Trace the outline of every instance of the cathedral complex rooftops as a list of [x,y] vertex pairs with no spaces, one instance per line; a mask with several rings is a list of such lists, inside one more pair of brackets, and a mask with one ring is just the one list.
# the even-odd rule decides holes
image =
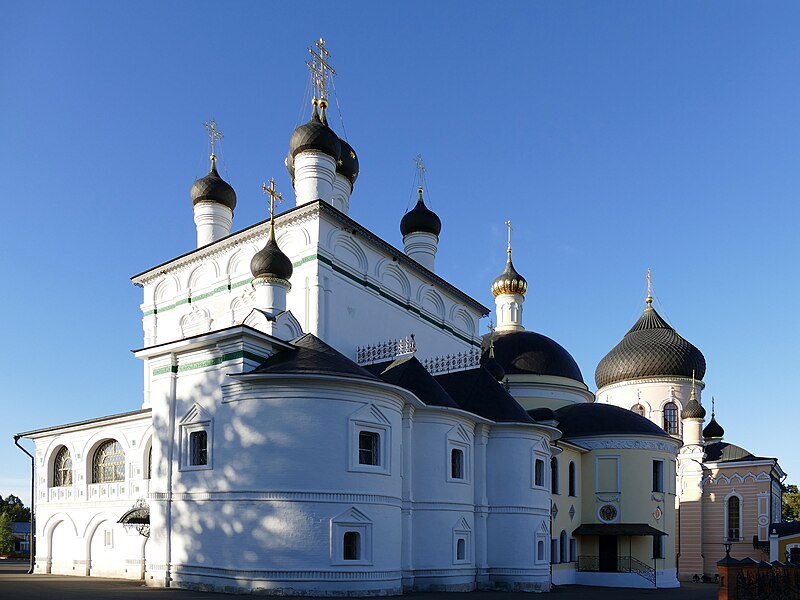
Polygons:
[[595,375],[596,385],[600,388],[618,382],[640,378],[662,376],[674,376],[690,378],[694,375],[698,380],[702,380],[706,370],[706,363],[703,354],[693,345],[678,334],[656,311],[652,306],[652,299],[648,295],[648,303],[642,315],[623,338],[599,363]]

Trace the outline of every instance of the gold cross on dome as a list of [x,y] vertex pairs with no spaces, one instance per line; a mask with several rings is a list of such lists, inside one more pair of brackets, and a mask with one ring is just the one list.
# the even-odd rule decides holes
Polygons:
[[505,225],[507,226],[508,234],[508,250],[507,250],[510,254],[511,250],[511,238],[512,224],[510,220],[506,220]]
[[211,150],[212,158],[216,158],[215,151],[216,141],[224,137],[222,132],[218,129],[216,121],[212,117],[212,119],[204,123],[204,127],[206,128],[209,133],[211,144]]
[[647,295],[646,302],[648,306],[651,306],[653,301],[652,292],[651,269],[648,267],[647,274]]
[[284,201],[282,194],[276,191],[274,178],[271,177],[269,187],[266,183],[262,183],[262,191],[270,196],[270,220],[274,219],[274,214],[275,204],[276,200],[279,203]]
[[307,48],[313,59],[305,62],[311,73],[316,96],[318,95],[321,100],[327,98],[327,83],[328,77],[334,76],[336,72],[329,62],[330,54],[326,47],[324,38],[320,38],[315,42],[316,50],[311,47]]

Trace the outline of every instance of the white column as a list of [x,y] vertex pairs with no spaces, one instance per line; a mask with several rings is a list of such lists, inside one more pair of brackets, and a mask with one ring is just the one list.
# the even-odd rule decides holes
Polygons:
[[413,232],[403,237],[404,253],[432,272],[435,272],[435,258],[438,248],[438,237],[432,233],[424,232]]
[[219,203],[208,201],[202,201],[194,205],[193,209],[195,222],[197,230],[197,246],[201,247],[220,239],[230,234],[232,223],[233,213],[230,208]]
[[330,204],[333,198],[334,184],[336,173],[336,163],[333,158],[319,151],[306,150],[297,154],[294,158],[296,203],[299,206],[320,199]]

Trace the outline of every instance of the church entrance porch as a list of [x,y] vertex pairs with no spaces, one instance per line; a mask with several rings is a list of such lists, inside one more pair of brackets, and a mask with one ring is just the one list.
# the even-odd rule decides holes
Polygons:
[[616,535],[601,535],[599,538],[599,543],[598,570],[601,572],[617,572],[617,561],[618,557],[617,550],[618,541]]

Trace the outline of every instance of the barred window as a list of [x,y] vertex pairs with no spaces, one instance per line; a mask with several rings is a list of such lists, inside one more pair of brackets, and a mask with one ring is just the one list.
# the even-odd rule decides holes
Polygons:
[[71,456],[68,449],[63,445],[58,451],[54,460],[53,483],[53,487],[62,487],[72,485],[72,463]]
[[668,402],[664,406],[663,410],[664,426],[665,431],[670,434],[679,434],[678,425],[678,408],[676,404],[672,402]]
[[208,446],[208,433],[204,430],[191,432],[189,440],[190,446],[190,465],[208,465],[208,454],[207,450]]
[[101,483],[125,481],[125,456],[124,451],[120,443],[115,440],[108,440],[100,445],[95,452],[92,461],[92,483]]
[[645,410],[644,406],[639,403],[636,403],[631,409],[632,411],[641,416],[645,416]]

